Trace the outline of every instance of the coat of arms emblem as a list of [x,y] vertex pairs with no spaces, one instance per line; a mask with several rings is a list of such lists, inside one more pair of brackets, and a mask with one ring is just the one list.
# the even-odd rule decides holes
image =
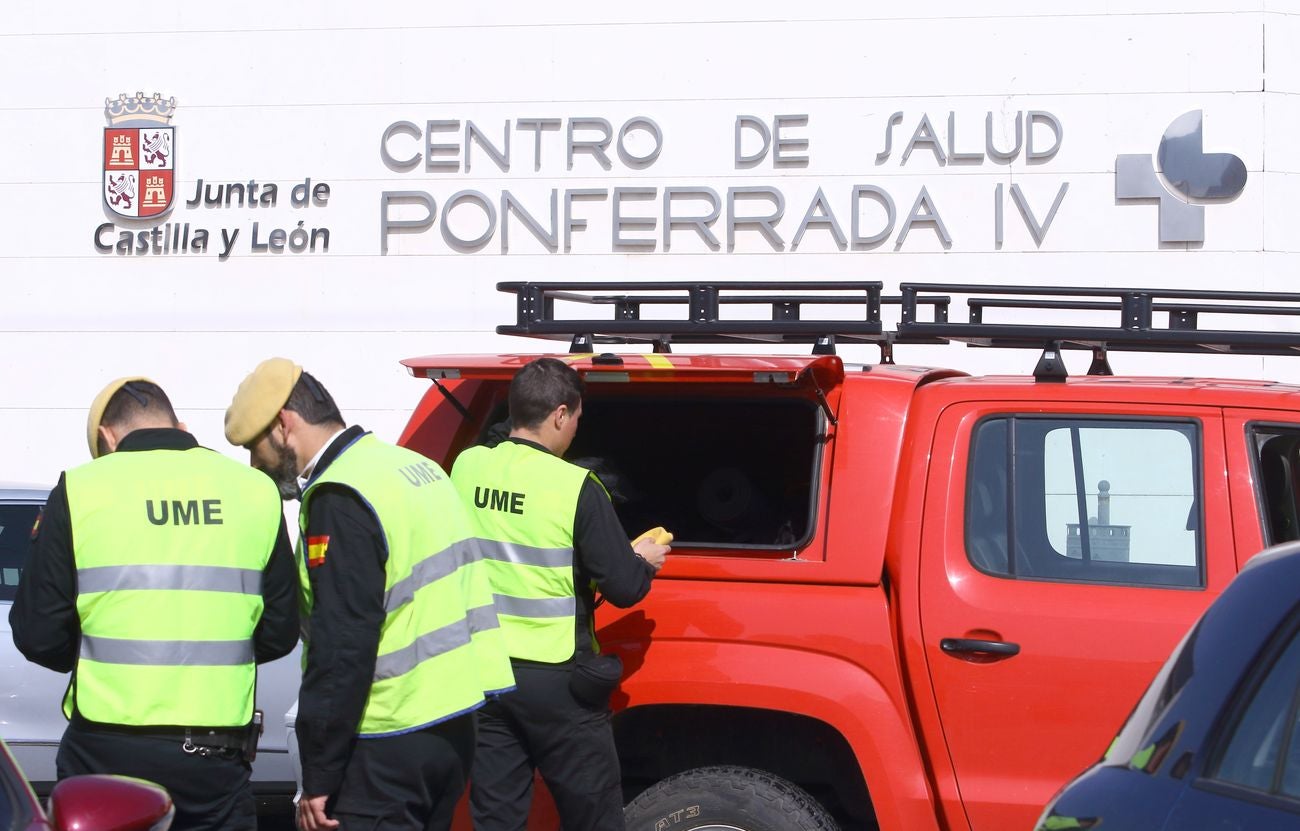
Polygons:
[[104,129],[103,158],[103,200],[109,210],[121,217],[142,219],[162,216],[173,208],[175,189],[175,128],[168,125],[176,107],[175,97],[165,100],[157,92],[149,99],[139,92],[131,98],[122,93],[117,99],[106,99],[105,113],[111,125]]

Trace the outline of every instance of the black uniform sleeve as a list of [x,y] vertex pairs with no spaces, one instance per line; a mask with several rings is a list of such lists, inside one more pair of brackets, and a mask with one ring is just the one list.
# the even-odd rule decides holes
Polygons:
[[80,641],[80,621],[76,606],[77,582],[73,552],[71,523],[64,477],[61,475],[58,483],[49,496],[34,537],[9,616],[9,620],[15,645],[30,661],[59,672],[69,672],[75,667]]
[[308,569],[314,604],[308,621],[307,660],[301,688],[296,730],[303,764],[303,790],[309,797],[333,793],[339,787],[369,692],[374,671],[381,629],[385,616],[383,605],[387,551],[378,520],[355,492],[346,488],[323,485],[310,498],[307,531],[308,540],[328,537],[323,562]]
[[634,605],[649,592],[654,571],[648,562],[635,553],[608,497],[597,482],[588,477],[580,493],[574,527],[575,550],[578,564],[583,573],[595,581],[603,597],[617,607],[624,608]]
[[299,587],[295,561],[284,518],[282,514],[274,548],[263,572],[262,583],[263,611],[254,634],[254,652],[257,663],[273,661],[291,652],[296,644],[299,636]]

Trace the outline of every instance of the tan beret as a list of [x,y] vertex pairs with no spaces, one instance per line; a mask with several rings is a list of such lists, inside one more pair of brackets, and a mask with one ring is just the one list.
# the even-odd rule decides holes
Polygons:
[[285,358],[276,357],[263,361],[241,382],[225,415],[225,434],[228,441],[237,446],[247,445],[269,427],[287,401],[302,372],[302,367]]
[[99,440],[98,432],[106,407],[116,392],[128,383],[135,382],[157,383],[144,376],[129,376],[116,379],[103,388],[93,401],[89,412],[87,426],[87,437],[90,454],[93,459],[99,457]]

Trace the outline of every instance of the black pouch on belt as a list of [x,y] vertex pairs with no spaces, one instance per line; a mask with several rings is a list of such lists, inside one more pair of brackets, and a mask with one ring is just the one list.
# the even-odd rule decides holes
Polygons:
[[571,671],[569,685],[572,694],[579,702],[591,707],[602,707],[607,704],[610,696],[621,680],[622,672],[622,662],[619,656],[611,654],[578,655]]
[[255,709],[253,715],[253,719],[245,730],[242,752],[246,761],[251,764],[256,758],[259,740],[263,730],[263,710]]

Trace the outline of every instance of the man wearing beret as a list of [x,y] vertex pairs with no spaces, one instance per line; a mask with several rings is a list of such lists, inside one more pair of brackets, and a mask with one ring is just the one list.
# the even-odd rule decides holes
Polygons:
[[174,829],[256,829],[256,814],[247,755],[259,732],[253,723],[256,665],[291,652],[298,638],[298,596],[292,552],[277,491],[267,478],[199,444],[178,421],[165,392],[148,378],[131,377],[111,382],[93,402],[86,431],[92,462],[64,472],[49,497],[9,616],[15,644],[34,663],[73,675],[63,705],[70,722],[56,755],[58,778],[87,773],[125,774],[154,781],[169,789],[175,809]]
[[346,427],[332,397],[316,379],[290,360],[274,357],[260,364],[241,384],[226,415],[226,438],[250,451],[251,463],[275,479],[285,499],[300,498],[299,570],[304,600],[306,657],[296,727],[303,770],[298,819],[300,829],[446,829],[465,786],[475,744],[473,713],[490,694],[512,688],[514,683],[487,580],[458,494],[437,464],[412,451],[386,443],[357,426]]

